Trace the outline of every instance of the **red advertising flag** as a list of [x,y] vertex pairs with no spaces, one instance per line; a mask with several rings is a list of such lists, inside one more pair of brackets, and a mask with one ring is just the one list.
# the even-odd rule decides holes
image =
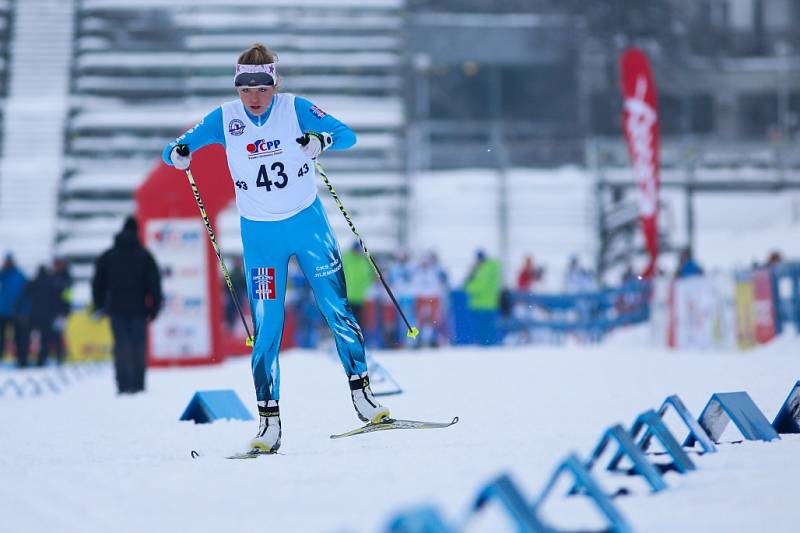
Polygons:
[[770,270],[757,270],[752,273],[752,281],[754,301],[755,319],[755,333],[756,341],[760,344],[765,344],[774,338],[776,333],[773,292],[772,287],[772,282]]
[[650,257],[649,263],[642,275],[646,278],[651,278],[655,271],[658,248],[657,223],[659,187],[659,138],[657,97],[654,79],[647,58],[639,48],[630,48],[621,57],[621,78],[624,102],[623,109],[623,129],[634,174],[639,190],[639,209],[640,223],[644,236],[646,248]]

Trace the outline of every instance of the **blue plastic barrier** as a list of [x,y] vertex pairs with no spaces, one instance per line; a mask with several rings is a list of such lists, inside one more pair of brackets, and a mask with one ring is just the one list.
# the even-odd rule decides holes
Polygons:
[[6,391],[15,390],[17,397],[23,396],[23,390],[16,381],[12,378],[8,378],[3,384],[0,388],[0,397],[4,396]]
[[780,434],[795,433],[800,433],[800,381],[797,381],[777,414],[772,424],[773,428]]
[[[618,462],[623,457],[627,457],[633,464],[633,471],[644,478],[653,492],[658,492],[667,488],[667,486],[658,470],[651,464],[647,460],[643,453],[637,446],[629,434],[619,425],[615,425],[606,430],[591,455],[589,460],[586,464],[586,468],[589,472],[611,442],[615,441],[619,447],[613,458]],[[579,487],[575,486],[571,489],[572,494],[577,493]],[[605,469],[612,470],[614,469],[610,463]],[[617,458],[621,453],[621,458]]]
[[495,501],[500,504],[517,527],[517,531],[521,533],[547,533],[552,531],[545,526],[537,516],[533,507],[529,506],[521,492],[507,474],[503,474],[489,483],[481,489],[473,505],[473,512],[479,512],[488,502]]
[[367,355],[367,364],[370,371],[370,385],[375,396],[386,396],[400,394],[404,391],[399,384],[387,370],[374,359],[371,355]]
[[[660,442],[665,451],[672,459],[671,466],[680,473],[685,473],[696,468],[694,464],[678,442],[662,421],[655,411],[649,410],[638,416],[634,422],[630,431],[631,438],[635,441],[644,430],[643,438],[639,445],[643,452],[650,442],[653,436]],[[623,456],[623,452],[621,448],[616,454],[609,465],[609,469],[616,470]]]
[[197,391],[194,395],[181,416],[179,420],[193,420],[197,423],[209,423],[220,419],[253,420],[253,417],[233,390],[214,390],[210,391]]
[[386,529],[386,533],[455,533],[456,530],[447,525],[444,519],[436,508],[425,506],[400,513],[391,519]]
[[628,533],[632,531],[626,521],[613,504],[611,500],[594,480],[589,472],[574,454],[569,454],[559,465],[553,473],[539,496],[533,505],[535,514],[538,514],[538,510],[544,503],[561,477],[566,474],[572,474],[574,490],[586,496],[591,499],[608,522],[609,527],[606,531],[613,533]]
[[[689,436],[693,437],[695,441],[699,443],[705,453],[713,453],[717,451],[716,446],[691,413],[685,406],[681,399],[676,395],[670,395],[664,401],[658,411],[658,417],[663,418],[669,409],[669,406],[673,408],[689,430]],[[646,432],[639,444],[641,449],[645,451],[648,449],[651,436],[650,432]]]
[[14,368],[12,376],[6,378],[0,387],[0,398],[13,391],[19,397],[37,397],[50,393],[59,394],[70,385],[84,379],[86,377],[106,371],[111,367],[105,362],[97,363],[70,363],[62,365],[31,369],[20,369]]
[[[752,400],[747,392],[741,391],[730,393],[714,393],[700,415],[698,422],[712,440],[717,443],[729,422],[733,422],[739,430],[744,438],[748,440],[756,440],[769,441],[781,438]],[[685,447],[694,445],[695,439],[691,434],[684,443]]]

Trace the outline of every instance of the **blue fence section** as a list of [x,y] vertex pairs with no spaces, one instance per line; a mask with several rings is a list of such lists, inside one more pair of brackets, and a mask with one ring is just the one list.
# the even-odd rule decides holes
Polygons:
[[599,340],[614,328],[648,321],[650,314],[650,306],[651,284],[637,281],[622,286],[589,293],[557,294],[512,293],[510,315],[500,322],[506,330],[528,332],[546,331],[557,335],[574,334],[586,340]]
[[615,328],[647,321],[650,315],[651,286],[648,282],[635,281],[616,288],[610,288],[594,292],[565,294],[547,294],[509,291],[504,294],[502,309],[495,311],[474,311],[469,308],[466,294],[462,291],[453,291],[449,300],[453,317],[453,343],[458,344],[475,344],[492,345],[501,343],[507,335],[516,333],[526,336],[526,341],[535,341],[541,337],[540,333],[545,333],[548,340],[559,340],[568,334],[573,334],[584,340],[597,341]]

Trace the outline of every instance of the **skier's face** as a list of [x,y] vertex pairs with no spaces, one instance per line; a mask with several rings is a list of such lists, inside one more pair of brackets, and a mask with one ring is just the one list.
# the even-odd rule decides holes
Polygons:
[[238,93],[242,102],[247,110],[252,114],[257,116],[263,114],[269,106],[274,93],[274,86],[262,86],[260,87],[243,87],[237,88]]

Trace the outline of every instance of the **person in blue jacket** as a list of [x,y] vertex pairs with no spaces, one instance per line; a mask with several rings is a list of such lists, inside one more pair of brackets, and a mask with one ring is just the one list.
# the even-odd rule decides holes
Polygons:
[[240,214],[244,264],[250,304],[254,319],[255,339],[252,355],[252,370],[260,418],[258,432],[250,447],[259,453],[274,453],[281,444],[279,400],[280,377],[278,356],[284,321],[284,303],[289,257],[295,256],[312,289],[321,312],[333,334],[341,362],[348,377],[352,400],[358,417],[365,422],[376,423],[389,417],[389,411],[376,400],[370,388],[363,334],[348,302],[339,246],[317,194],[315,159],[326,150],[343,150],[355,145],[356,136],[350,128],[306,99],[288,93],[278,92],[277,55],[258,42],[238,57],[233,82],[239,97],[218,107],[163,150],[163,161],[179,169],[188,170],[193,152],[215,142],[224,146]]
[[694,257],[692,247],[687,247],[681,251],[675,276],[678,279],[696,276],[702,276],[704,272],[702,268]]
[[17,267],[12,254],[8,253],[5,257],[0,272],[0,358],[2,360],[6,343],[6,332],[9,326],[13,328],[15,342],[17,365],[22,367],[27,366],[29,333],[27,324],[20,312],[26,310],[25,302],[21,301],[23,291],[27,283],[27,279],[21,270]]

